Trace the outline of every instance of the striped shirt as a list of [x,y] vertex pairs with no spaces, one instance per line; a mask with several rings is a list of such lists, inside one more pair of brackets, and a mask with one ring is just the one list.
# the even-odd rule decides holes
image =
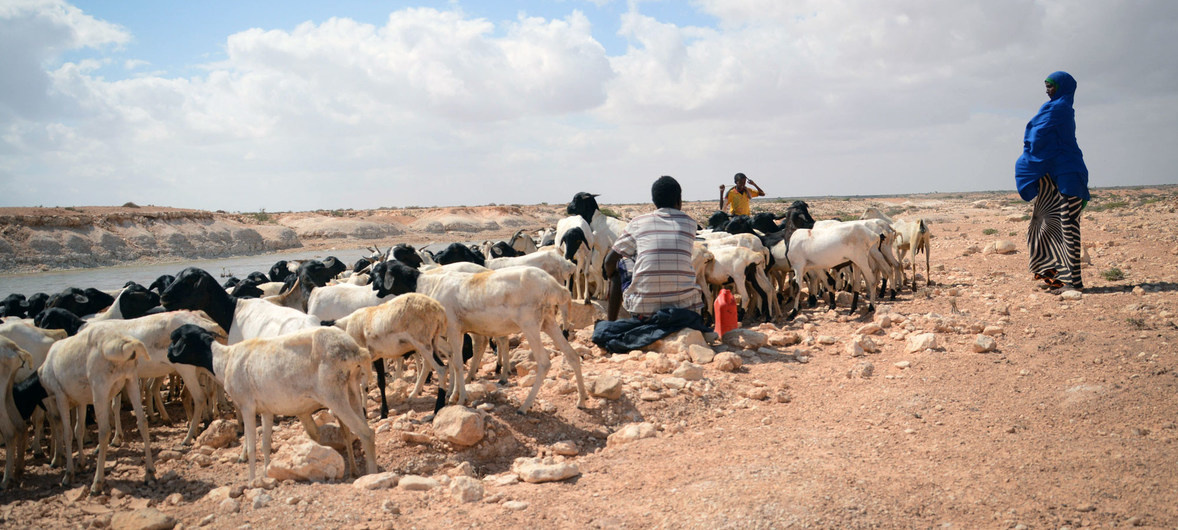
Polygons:
[[683,308],[695,310],[702,307],[701,293],[695,281],[695,273],[691,259],[697,223],[679,209],[661,208],[653,212],[635,217],[611,248],[618,254],[635,260],[633,281],[623,294],[623,307],[632,314],[647,315],[664,308]]

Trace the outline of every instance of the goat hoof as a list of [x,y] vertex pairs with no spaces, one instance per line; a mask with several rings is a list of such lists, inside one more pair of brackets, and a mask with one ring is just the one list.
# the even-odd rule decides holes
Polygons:
[[103,495],[104,483],[93,483],[90,489],[90,496],[98,496]]

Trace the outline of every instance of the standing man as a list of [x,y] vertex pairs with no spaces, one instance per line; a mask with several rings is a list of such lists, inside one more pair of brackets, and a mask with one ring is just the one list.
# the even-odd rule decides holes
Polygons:
[[[681,187],[675,179],[669,176],[662,176],[652,184],[652,201],[658,210],[633,218],[608,252],[604,262],[603,270],[610,283],[607,317],[611,321],[616,321],[620,306],[624,306],[633,317],[642,320],[662,309],[679,308],[698,312],[702,305],[702,295],[697,284],[691,260],[697,223],[682,211]],[[633,278],[623,294],[621,272],[617,264],[621,258],[634,259]]]
[[[725,185],[720,185],[721,196],[720,201],[720,211],[726,210],[726,205],[730,210],[730,215],[749,215],[751,199],[757,197],[764,196],[765,192],[756,183],[749,179],[742,173],[736,173],[734,177],[734,185],[725,195]],[[750,189],[746,187],[746,183],[753,186],[755,190]]]

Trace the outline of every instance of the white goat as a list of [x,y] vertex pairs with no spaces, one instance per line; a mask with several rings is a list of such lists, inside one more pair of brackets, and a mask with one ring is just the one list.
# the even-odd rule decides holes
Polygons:
[[7,450],[4,474],[0,486],[0,490],[7,489],[11,482],[19,479],[19,474],[23,471],[25,447],[27,440],[27,435],[25,423],[12,398],[12,389],[17,377],[18,370],[23,367],[31,367],[33,360],[31,355],[7,338],[0,336],[0,388],[4,393],[0,395],[0,432]]
[[[761,302],[760,310],[764,319],[772,318],[776,302],[772,285],[765,273],[767,261],[766,252],[758,251],[742,246],[709,246],[708,249],[713,256],[713,260],[706,269],[706,278],[708,283],[717,289],[731,279],[740,297],[741,310],[747,310],[750,298],[746,282],[752,282],[753,287]],[[751,279],[747,274],[751,267],[752,275]]]
[[[440,386],[445,375],[434,354],[448,355],[450,352],[439,352],[438,344],[448,325],[445,310],[441,304],[427,296],[415,293],[405,293],[376,306],[360,308],[349,315],[335,321],[334,325],[346,331],[359,345],[368,349],[374,360],[392,359],[398,367],[404,366],[400,362],[409,352],[416,352],[420,359],[434,371]],[[377,371],[381,400],[381,417],[388,417],[384,369]],[[425,380],[425,370],[419,370],[416,385],[411,395],[418,395]],[[399,368],[395,377],[400,376]]]
[[53,400],[62,425],[63,445],[66,457],[66,469],[61,483],[66,486],[74,479],[73,431],[70,424],[70,411],[73,407],[77,413],[75,426],[78,445],[78,457],[81,462],[85,461],[81,440],[85,425],[86,405],[94,405],[95,418],[98,428],[98,455],[93,482],[90,489],[92,494],[100,494],[105,480],[105,465],[111,426],[109,405],[115,393],[125,385],[144,444],[145,481],[148,485],[155,483],[154,470],[146,419],[140,399],[140,390],[136,373],[136,358],[146,358],[147,349],[141,341],[101,326],[87,326],[76,335],[54,343],[45,361],[38,370],[40,381]]
[[[575,263],[576,267],[573,274],[574,282],[569,288],[576,298],[590,299],[589,283],[596,280],[592,276],[594,272],[591,266],[594,242],[592,228],[581,216],[569,216],[558,221],[554,237],[555,243],[561,254]],[[566,242],[566,234],[574,228],[579,228],[585,239],[583,245],[579,242]],[[575,249],[570,252],[569,244],[576,245]],[[599,269],[596,274],[600,277],[601,273]]]
[[862,225],[847,223],[841,223],[824,229],[799,229],[791,236],[787,258],[793,269],[797,290],[794,297],[794,303],[789,318],[797,314],[800,298],[801,281],[807,271],[830,269],[849,261],[854,264],[855,270],[867,285],[870,295],[869,310],[874,308],[877,295],[874,273],[870,279],[866,275],[873,270],[870,265],[870,251],[879,240],[878,235]]
[[[233,345],[245,340],[255,338],[275,337],[303,329],[320,327],[320,319],[292,308],[279,306],[260,299],[238,299],[226,293],[209,273],[199,268],[190,267],[181,271],[176,278],[161,295],[161,304],[168,310],[190,309],[203,311],[228,334],[228,344]],[[311,438],[318,441],[318,427],[308,414],[300,419]]]
[[[15,319],[0,324],[0,335],[12,341],[19,347],[31,355],[31,363],[26,367],[21,367],[18,371],[16,379],[21,382],[37,370],[44,361],[53,343],[68,336],[66,330],[53,330],[38,328],[29,320]],[[33,429],[33,443],[31,448],[34,455],[39,456],[43,454],[42,448],[45,419],[45,410],[37,409],[30,418]]]
[[[189,428],[180,445],[189,445],[194,440],[199,425],[205,416],[206,394],[200,383],[196,366],[170,363],[167,358],[167,350],[170,343],[170,333],[182,325],[191,324],[224,336],[224,331],[204,313],[191,311],[173,311],[127,320],[112,320],[90,323],[84,329],[98,327],[137,339],[145,345],[148,354],[136,361],[136,373],[140,379],[162,378],[176,372],[180,376],[193,399],[194,409],[189,418]],[[123,438],[121,422],[117,415],[120,402],[117,398],[112,405],[112,413],[116,414],[114,443],[120,445]],[[148,392],[148,399],[158,399],[158,392]]]
[[521,256],[490,259],[486,261],[486,268],[494,270],[515,266],[532,266],[545,271],[561,284],[565,285],[576,269],[577,265],[561,256],[560,252],[554,249],[540,250]]
[[308,314],[320,320],[334,320],[348,316],[358,309],[375,306],[392,299],[393,295],[388,295],[384,297],[378,296],[372,286],[366,285],[337,284],[318,288],[312,291],[308,305]]
[[[531,347],[537,367],[533,386],[520,408],[521,414],[530,408],[550,367],[551,361],[542,341],[542,330],[564,354],[566,362],[574,372],[579,392],[577,406],[584,407],[588,398],[584,385],[579,356],[564,337],[557,319],[557,312],[566,316],[571,299],[570,292],[542,270],[532,267],[510,267],[498,270],[475,273],[445,271],[425,273],[395,263],[387,270],[383,288],[398,294],[412,292],[428,295],[441,303],[446,310],[448,322],[447,339],[452,353],[460,352],[463,332],[492,337],[503,337],[516,333],[523,333]],[[466,397],[462,363],[456,359],[450,363],[453,382],[457,389],[459,403],[465,403]],[[510,362],[506,355],[506,340],[499,342],[500,361],[506,374],[510,371]],[[476,350],[472,365],[477,369],[481,352]]]
[[918,218],[913,220],[896,220],[892,225],[896,232],[894,247],[898,253],[898,261],[902,262],[910,253],[912,268],[912,290],[916,289],[916,255],[923,251],[926,258],[926,284],[931,283],[931,272],[929,268],[930,252],[930,234],[925,219]]
[[213,374],[242,412],[249,467],[249,484],[255,483],[256,439],[255,421],[257,413],[262,415],[263,476],[267,474],[270,458],[271,432],[274,414],[293,415],[310,420],[310,414],[326,406],[339,420],[348,455],[348,469],[355,474],[351,440],[352,432],[360,438],[366,459],[367,473],[376,473],[374,431],[367,425],[363,410],[364,401],[361,388],[372,357],[343,331],[333,327],[306,329],[275,337],[252,339],[233,346],[222,346],[213,334],[196,326],[185,325],[173,332],[168,357],[173,362],[203,367]]

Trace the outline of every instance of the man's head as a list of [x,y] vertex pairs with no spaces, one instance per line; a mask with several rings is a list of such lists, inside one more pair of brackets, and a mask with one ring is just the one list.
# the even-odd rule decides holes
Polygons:
[[662,176],[653,183],[652,188],[652,201],[657,208],[670,208],[681,209],[682,204],[681,195],[681,188],[679,184],[673,177],[667,176]]
[[739,189],[744,189],[746,185],[747,179],[746,175],[742,173],[736,173],[734,176],[734,182],[735,186]]

